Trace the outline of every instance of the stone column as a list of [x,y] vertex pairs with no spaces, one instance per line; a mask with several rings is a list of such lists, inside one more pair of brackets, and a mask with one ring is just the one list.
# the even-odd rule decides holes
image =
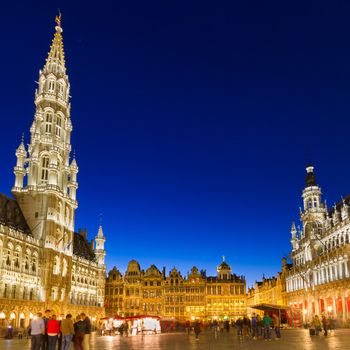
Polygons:
[[317,299],[319,298],[315,299],[315,314],[319,316],[320,316],[320,312],[319,299]]
[[307,322],[312,321],[313,315],[312,304],[312,300],[313,299],[309,298],[308,299],[307,303],[308,301],[307,314]]
[[344,296],[342,296],[342,308],[343,318],[343,322],[346,322],[347,318],[347,298]]
[[333,310],[333,314],[336,318],[337,316],[337,301],[335,297],[332,298]]

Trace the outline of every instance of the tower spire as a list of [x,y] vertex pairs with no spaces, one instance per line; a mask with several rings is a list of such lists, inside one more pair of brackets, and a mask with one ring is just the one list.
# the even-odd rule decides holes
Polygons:
[[62,16],[60,12],[56,15],[55,20],[56,24],[54,37],[52,41],[44,69],[45,73],[51,72],[56,74],[60,72],[63,76],[66,72],[63,39],[62,34],[63,30],[61,26]]

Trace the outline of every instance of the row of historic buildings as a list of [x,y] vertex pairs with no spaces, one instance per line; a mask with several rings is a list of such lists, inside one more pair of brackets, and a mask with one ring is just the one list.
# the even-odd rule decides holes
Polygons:
[[161,271],[154,265],[143,271],[137,261],[133,260],[129,262],[128,267],[123,276],[116,267],[110,271],[106,280],[106,297],[105,306],[107,315],[131,316],[143,314],[160,316],[164,319],[174,319],[180,321],[190,320],[196,318],[203,320],[231,318],[235,319],[246,314],[246,282],[244,277],[233,274],[229,265],[224,261],[217,267],[217,276],[207,276],[204,270],[199,271],[195,266],[184,278],[178,270],[174,268],[166,275],[165,268]]
[[66,69],[62,35],[61,19],[59,15],[56,19],[55,34],[44,66],[39,72],[38,86],[35,92],[35,114],[30,129],[30,143],[26,146],[23,138],[15,153],[17,160],[14,170],[15,182],[12,189],[13,199],[0,193],[0,328],[7,324],[25,327],[36,312],[50,309],[58,315],[69,311],[74,314],[84,311],[95,319],[104,316],[105,270],[105,238],[101,226],[94,241],[87,241],[87,230],[74,231],[75,211],[78,206],[76,193],[78,186],[77,178],[78,168],[75,157],[71,158],[71,141],[72,123],[70,115],[70,86]]
[[350,235],[350,196],[343,198],[330,209],[321,197],[321,189],[317,183],[313,166],[307,166],[306,186],[302,192],[303,206],[300,210],[301,226],[297,229],[293,222],[291,230],[291,264],[287,264],[286,258],[282,260],[282,271],[275,277],[256,282],[255,286],[247,291],[247,304],[249,312],[257,312],[255,308],[263,304],[285,309],[291,325],[299,325],[310,322],[315,315],[325,315],[336,318],[341,323],[349,323],[350,313],[350,277],[349,273]]
[[110,315],[121,315],[125,316],[145,313],[180,320],[186,320],[196,317],[209,320],[215,318],[236,318],[245,314],[261,313],[265,310],[283,312],[283,316],[292,326],[310,322],[315,315],[325,315],[336,318],[340,324],[348,322],[350,306],[350,277],[349,273],[350,233],[350,196],[343,198],[330,209],[321,198],[321,190],[317,183],[313,167],[308,165],[305,188],[302,193],[303,206],[300,210],[301,227],[297,228],[293,222],[291,232],[291,263],[287,263],[287,258],[282,258],[282,268],[276,277],[266,278],[264,277],[245,293],[245,278],[232,275],[230,267],[224,262],[218,267],[218,275],[214,277],[207,277],[204,272],[194,267],[185,278],[175,269],[171,270],[168,276],[153,266],[145,271],[141,270],[136,261],[131,261],[124,276],[115,267],[108,275],[106,285],[106,312]]
[[23,138],[15,153],[17,161],[14,168],[15,182],[12,189],[13,199],[0,193],[0,328],[9,323],[15,326],[26,326],[36,312],[51,309],[57,314],[84,311],[95,319],[108,315],[130,316],[139,314],[156,315],[166,319],[187,320],[195,318],[206,319],[234,319],[267,307],[284,309],[294,325],[310,321],[315,314],[328,314],[345,322],[349,318],[350,298],[349,254],[350,246],[350,196],[346,197],[330,208],[322,201],[320,188],[317,183],[312,166],[307,167],[306,185],[302,193],[303,206],[300,210],[301,227],[297,229],[293,222],[291,233],[291,265],[283,258],[281,271],[276,277],[265,278],[246,291],[245,277],[232,274],[231,267],[224,260],[218,267],[216,276],[207,276],[206,272],[195,267],[184,277],[175,267],[167,274],[153,265],[143,271],[136,261],[132,259],[124,275],[114,267],[106,278],[105,255],[105,238],[101,225],[94,240],[88,242],[86,229],[75,232],[75,212],[77,208],[78,166],[75,157],[71,157],[71,133],[73,128],[70,113],[70,86],[66,69],[62,35],[61,18],[57,17],[54,37],[44,66],[39,72],[38,86],[35,92],[35,114],[30,130],[30,142],[26,146]]

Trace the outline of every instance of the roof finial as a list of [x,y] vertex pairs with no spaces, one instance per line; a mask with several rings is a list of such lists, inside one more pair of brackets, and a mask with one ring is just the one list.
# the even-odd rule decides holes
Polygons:
[[22,132],[21,142],[24,144],[24,132]]
[[223,254],[222,259],[224,263],[225,261],[225,256]]

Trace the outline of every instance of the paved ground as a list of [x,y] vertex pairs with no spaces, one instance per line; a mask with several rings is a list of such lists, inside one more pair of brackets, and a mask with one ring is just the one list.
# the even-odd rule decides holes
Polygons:
[[[104,336],[106,337],[92,336],[90,350],[193,350],[226,350],[230,349],[263,350],[267,349],[276,350],[321,350],[325,349],[336,350],[350,350],[350,329],[348,330],[337,330],[335,334],[326,338],[323,335],[318,337],[310,337],[307,330],[288,330],[282,331],[282,339],[277,342],[274,338],[272,341],[254,340],[249,339],[243,340],[238,338],[233,332],[229,334],[219,334],[218,338],[214,339],[211,333],[201,333],[199,341],[195,340],[193,335],[179,334],[167,334],[138,336],[126,338]],[[0,339],[0,350],[30,350],[30,341],[25,339],[21,340],[17,339],[9,340]]]

